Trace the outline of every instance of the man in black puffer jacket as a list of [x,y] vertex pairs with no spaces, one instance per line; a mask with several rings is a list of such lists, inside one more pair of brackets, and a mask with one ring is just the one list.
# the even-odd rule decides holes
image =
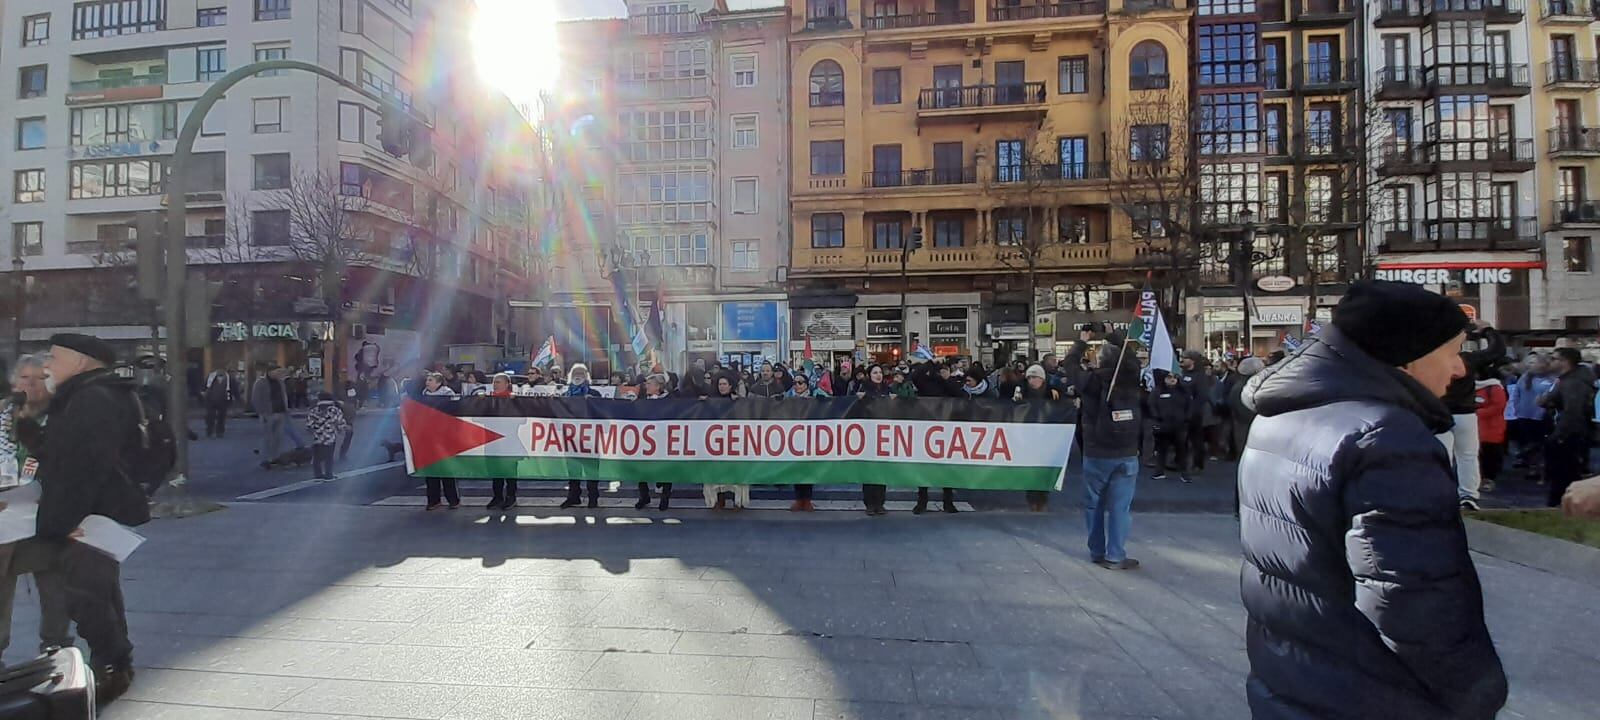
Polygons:
[[1465,373],[1458,351],[1469,321],[1453,301],[1410,284],[1363,280],[1353,285],[1316,341],[1250,380],[1243,399],[1257,414],[1239,468],[1241,490],[1242,598],[1248,614],[1247,646],[1251,669],[1246,692],[1256,720],[1321,718],[1435,720],[1493,718],[1507,697],[1507,680],[1484,622],[1481,585],[1470,557],[1449,456],[1434,436],[1450,427],[1451,418],[1440,398],[1451,380]]

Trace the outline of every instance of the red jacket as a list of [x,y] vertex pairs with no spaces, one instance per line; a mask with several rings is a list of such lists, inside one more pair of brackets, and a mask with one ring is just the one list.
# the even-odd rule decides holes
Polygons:
[[1506,440],[1506,425],[1505,412],[1508,399],[1507,392],[1503,385],[1497,382],[1492,385],[1478,388],[1476,394],[1478,401],[1476,407],[1479,429],[1480,443],[1491,444],[1503,444]]

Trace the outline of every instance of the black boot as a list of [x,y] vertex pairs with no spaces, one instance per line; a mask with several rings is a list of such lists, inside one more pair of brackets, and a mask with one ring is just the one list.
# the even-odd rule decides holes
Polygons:
[[943,488],[943,512],[953,514],[959,512],[955,504],[955,496],[954,489],[950,488]]
[[587,506],[590,510],[598,508],[598,481],[588,481],[587,486],[589,498]]
[[650,503],[651,498],[648,483],[638,483],[638,490],[639,498],[634,507],[637,510],[641,510],[647,507]]
[[135,674],[131,661],[125,661],[121,663],[95,667],[92,672],[95,680],[95,703],[97,707],[108,704],[124,694],[130,688]]
[[562,509],[569,509],[577,506],[581,503],[580,488],[578,481],[569,481],[567,496],[565,500],[559,507]]
[[929,497],[928,488],[922,487],[918,489],[917,502],[913,509],[913,514],[922,514],[926,512],[928,507]]

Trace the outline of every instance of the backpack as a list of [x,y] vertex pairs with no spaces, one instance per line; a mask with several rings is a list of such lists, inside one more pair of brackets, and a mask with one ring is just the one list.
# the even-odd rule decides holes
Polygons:
[[136,425],[133,442],[125,451],[122,473],[133,486],[141,489],[139,506],[135,509],[132,502],[125,503],[129,507],[121,508],[128,516],[112,518],[125,525],[140,525],[149,520],[148,506],[145,500],[154,494],[167,479],[176,464],[176,438],[166,417],[165,404],[159,388],[141,384],[132,391],[136,416]]

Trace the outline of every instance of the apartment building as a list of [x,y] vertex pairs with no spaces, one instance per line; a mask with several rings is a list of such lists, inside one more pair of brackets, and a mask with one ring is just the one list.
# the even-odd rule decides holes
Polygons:
[[[137,213],[163,208],[165,175],[178,133],[198,97],[231,70],[257,60],[292,59],[315,63],[427,120],[417,151],[400,161],[379,147],[377,105],[360,94],[305,72],[272,72],[244,80],[207,114],[189,175],[186,239],[193,282],[210,281],[214,341],[187,360],[191,369],[246,368],[260,362],[322,366],[322,340],[331,337],[330,311],[340,316],[345,345],[379,345],[383,364],[415,365],[449,342],[519,344],[507,324],[506,295],[516,285],[528,236],[528,163],[508,162],[499,142],[528,138],[529,126],[502,95],[475,83],[466,36],[471,0],[89,0],[8,0],[0,8],[0,128],[10,136],[0,147],[0,223],[7,235],[5,268],[24,285],[21,335],[23,349],[36,349],[53,331],[89,331],[137,353],[154,351],[153,307],[138,300],[131,285],[130,223]],[[287,198],[338,195],[352,214],[340,308],[327,308],[297,241],[310,231],[293,217]]]
[[562,70],[548,116],[546,195],[557,214],[545,260],[553,270],[537,295],[512,303],[535,337],[553,336],[569,363],[581,359],[606,372],[637,360],[618,313],[614,275],[620,274],[642,323],[659,297],[662,307],[660,360],[677,371],[698,359],[752,365],[787,353],[787,307],[783,285],[788,252],[786,10],[781,7],[730,12],[720,0],[629,3],[628,16],[561,23]]
[[1545,301],[1550,285],[1543,249],[1551,203],[1541,203],[1540,155],[1535,152],[1536,130],[1541,128],[1533,94],[1549,69],[1532,64],[1530,25],[1541,21],[1518,0],[1383,0],[1371,6],[1365,50],[1374,71],[1367,89],[1369,119],[1377,134],[1368,153],[1374,175],[1368,224],[1377,276],[1418,281],[1458,298],[1481,319],[1511,332],[1550,327]]
[[[1185,129],[1164,124],[1129,125],[1130,106],[1187,102],[1187,9],[1172,2],[972,0],[793,0],[790,42],[793,165],[791,179],[794,243],[790,266],[791,348],[895,360],[912,337],[941,355],[971,356],[989,362],[1048,352],[1076,337],[1076,323],[1092,320],[1126,321],[1152,258],[1152,244],[1136,242],[1127,209],[1118,203],[1114,179],[1137,145],[1150,161],[1166,162],[1168,140]],[[923,247],[902,253],[915,233]]]
[[1537,176],[1539,225],[1544,231],[1544,283],[1529,295],[1543,302],[1533,303],[1528,325],[1532,330],[1600,331],[1600,283],[1595,276],[1596,247],[1600,242],[1600,201],[1591,180],[1600,176],[1600,84],[1600,8],[1590,0],[1538,0],[1538,21],[1529,21],[1531,62],[1540,69],[1534,76],[1542,81],[1533,92],[1534,137],[1541,143]]
[[[1199,0],[1194,19],[1197,160],[1201,163],[1201,225],[1213,231],[1203,242],[1198,292],[1187,298],[1188,345],[1220,353],[1249,348],[1261,355],[1279,347],[1287,336],[1300,336],[1312,312],[1325,318],[1351,276],[1362,268],[1361,215],[1364,191],[1361,44],[1362,7],[1354,0]],[[1240,278],[1239,236],[1248,228],[1255,233],[1249,278]],[[1252,301],[1246,308],[1238,288],[1241,281],[1252,284]]]

